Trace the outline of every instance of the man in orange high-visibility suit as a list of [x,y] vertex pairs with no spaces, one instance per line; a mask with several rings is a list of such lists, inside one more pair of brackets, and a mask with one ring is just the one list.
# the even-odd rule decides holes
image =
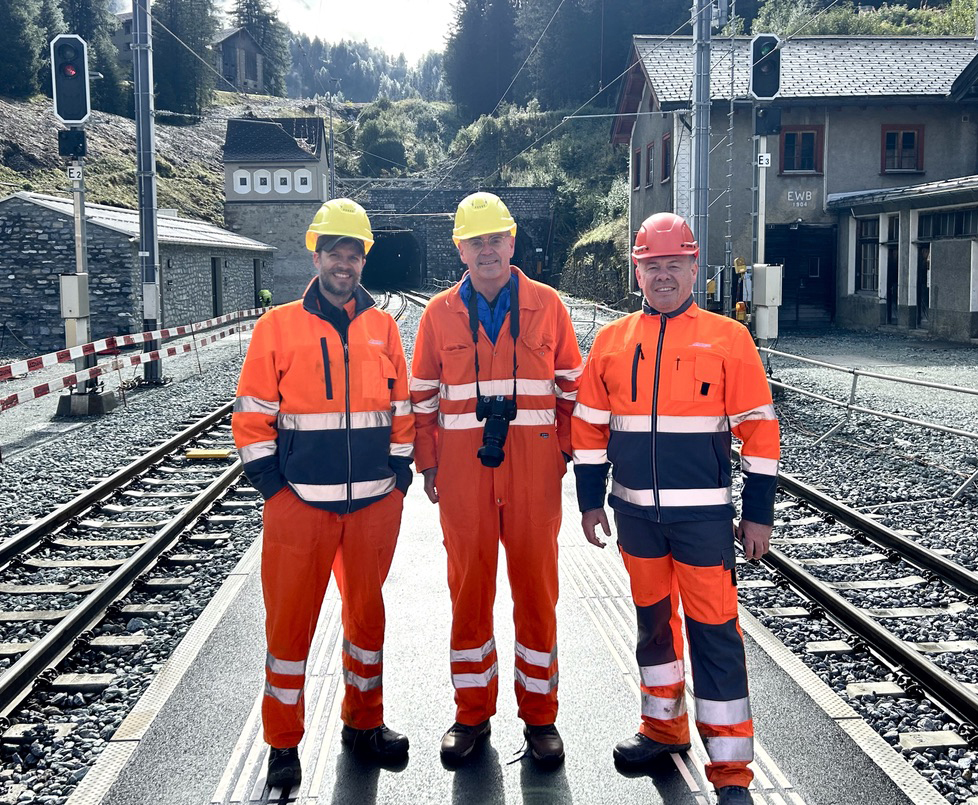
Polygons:
[[[638,621],[637,657],[641,679],[642,715],[640,733],[617,744],[613,755],[620,768],[643,768],[662,754],[689,749],[689,727],[685,704],[683,646],[678,607],[681,598],[695,688],[696,724],[710,758],[706,775],[716,788],[720,805],[749,804],[753,737],[743,639],[737,616],[735,532],[748,559],[759,559],[769,548],[779,456],[779,430],[764,369],[748,330],[738,322],[700,309],[691,298],[699,249],[685,220],[671,213],[658,213],[645,220],[635,240],[636,279],[644,294],[643,309],[600,329],[587,359],[572,424],[572,439],[583,530],[588,541],[603,548],[596,527],[611,535],[604,507],[607,470],[612,467],[610,505],[614,509],[620,551],[628,573]],[[731,432],[742,441],[742,518],[734,529],[730,462]]]
[[439,503],[453,612],[450,654],[457,720],[442,739],[441,756],[449,766],[464,762],[489,734],[498,692],[497,659],[492,620],[499,543],[504,547],[514,603],[515,637],[515,690],[529,755],[543,768],[557,767],[564,759],[563,743],[555,726],[558,682],[555,607],[558,598],[557,535],[561,518],[561,481],[570,452],[570,417],[581,370],[581,357],[568,312],[552,287],[533,281],[509,262],[514,255],[516,224],[503,202],[493,194],[479,192],[464,198],[457,208],[453,238],[467,271],[459,283],[431,299],[421,319],[415,347],[410,388],[417,429],[415,461],[430,501]]
[[266,612],[266,683],[262,706],[265,742],[269,743],[268,786],[296,786],[302,778],[297,747],[304,733],[304,680],[309,650],[332,567],[342,599],[344,690],[341,739],[359,756],[382,763],[398,763],[407,758],[408,739],[383,725],[382,660],[385,614],[381,589],[389,571],[399,529],[404,495],[411,481],[414,429],[407,384],[406,363],[395,319],[379,309],[359,281],[373,237],[365,210],[346,198],[325,202],[307,231],[306,240],[317,274],[299,300],[271,309],[259,319],[241,372],[231,425],[245,474],[265,499],[261,574]]

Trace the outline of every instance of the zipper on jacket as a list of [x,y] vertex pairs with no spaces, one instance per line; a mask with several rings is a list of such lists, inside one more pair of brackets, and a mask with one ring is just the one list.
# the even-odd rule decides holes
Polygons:
[[644,355],[642,351],[642,344],[638,343],[636,346],[633,359],[631,379],[632,387],[631,400],[633,403],[637,401],[637,384],[638,364],[640,359],[644,360]]
[[653,497],[657,520],[661,520],[661,515],[657,474],[656,448],[657,422],[657,405],[660,377],[660,368],[665,329],[668,318],[665,314],[660,314],[660,330],[657,342],[655,363],[651,417],[651,449],[652,485]]
[[350,367],[348,342],[347,338],[341,336],[344,350],[344,361],[346,388],[345,404],[346,418],[346,425],[348,456],[347,507],[347,513],[350,513],[352,509],[352,485],[353,481],[352,464],[352,433],[350,387]]
[[323,358],[325,387],[326,399],[330,400],[333,399],[333,387],[332,382],[327,339],[324,337],[320,339]]

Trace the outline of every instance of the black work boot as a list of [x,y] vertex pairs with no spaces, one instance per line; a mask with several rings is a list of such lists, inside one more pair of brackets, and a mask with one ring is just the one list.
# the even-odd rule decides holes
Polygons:
[[396,732],[384,725],[369,729],[360,730],[344,725],[341,731],[341,741],[350,747],[358,757],[383,763],[397,763],[406,760],[409,748],[409,742],[406,736]]
[[490,723],[488,719],[479,724],[472,726],[457,722],[444,734],[441,745],[441,758],[447,765],[457,765],[462,763],[471,755],[478,745],[490,735]]
[[640,733],[618,743],[613,752],[615,764],[620,768],[629,770],[642,768],[664,754],[683,752],[691,748],[689,743],[676,745],[657,742]]
[[524,736],[528,744],[531,756],[540,767],[546,769],[553,769],[563,763],[565,756],[563,742],[555,725],[549,724],[547,725],[526,725],[524,729]]
[[279,749],[272,747],[269,752],[268,761],[268,767],[266,783],[269,788],[278,787],[294,787],[299,785],[302,776],[298,751],[296,747],[291,748]]

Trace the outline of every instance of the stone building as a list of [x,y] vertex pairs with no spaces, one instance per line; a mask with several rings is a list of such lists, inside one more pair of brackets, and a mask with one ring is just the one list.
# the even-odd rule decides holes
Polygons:
[[[226,196],[225,223],[230,230],[277,247],[273,288],[276,303],[298,298],[313,275],[312,259],[304,244],[305,231],[328,194],[328,165],[324,145],[324,131],[322,118],[229,120],[224,151]],[[463,268],[451,238],[457,202],[470,193],[482,189],[498,194],[509,207],[518,224],[514,262],[532,277],[546,281],[551,278],[550,259],[555,192],[548,188],[502,188],[430,189],[400,185],[387,188],[381,185],[345,191],[368,211],[376,242],[367,259],[362,281],[369,288],[424,285],[436,280],[455,280]]]
[[[936,197],[930,191],[948,181],[978,174],[978,110],[974,88],[978,79],[978,45],[971,38],[798,36],[786,41],[780,52],[780,92],[773,101],[757,102],[749,98],[750,38],[714,39],[711,76],[710,243],[702,244],[701,263],[717,268],[737,257],[761,263],[758,251],[758,170],[766,170],[764,262],[784,265],[782,328],[835,321],[847,327],[921,329],[960,339],[975,338],[976,258],[960,247],[945,250],[956,261],[938,266],[920,257],[930,252],[917,247],[935,236],[921,230],[908,202],[903,213],[894,214],[896,196],[905,200],[916,183],[931,204],[962,205],[962,192]],[[644,217],[662,209],[690,215],[691,131],[690,95],[694,63],[691,39],[636,35],[631,56],[633,66],[622,85],[611,140],[630,146],[630,230],[634,234]],[[930,316],[920,315],[920,287],[930,286]],[[761,148],[770,156],[770,168],[755,168]],[[725,255],[728,208],[732,251]]]
[[[71,199],[22,191],[0,199],[0,327],[6,327],[38,354],[64,347],[64,326],[60,314],[59,275],[74,270],[75,258],[73,204]],[[159,210],[157,220],[159,251],[162,326],[173,326],[204,320],[219,314],[257,306],[257,291],[266,286],[272,272],[273,247],[223,230],[209,223],[177,217],[172,211]],[[141,331],[143,322],[139,257],[139,217],[136,211],[96,204],[86,204],[91,335],[93,339]]]

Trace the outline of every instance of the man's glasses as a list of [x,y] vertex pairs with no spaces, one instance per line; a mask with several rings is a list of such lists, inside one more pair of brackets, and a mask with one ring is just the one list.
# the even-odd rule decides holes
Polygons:
[[487,244],[492,250],[499,250],[509,243],[509,235],[493,235],[487,238],[479,237],[470,238],[462,241],[465,247],[473,251],[482,251]]

